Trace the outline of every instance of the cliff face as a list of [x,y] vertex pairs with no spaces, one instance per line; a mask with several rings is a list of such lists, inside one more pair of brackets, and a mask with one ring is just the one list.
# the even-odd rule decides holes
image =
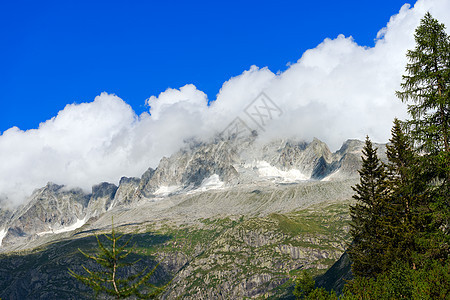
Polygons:
[[8,223],[9,228],[6,235],[3,239],[2,243],[3,247],[8,245],[25,241],[30,239],[40,233],[58,231],[66,226],[84,218],[84,212],[89,200],[81,190],[64,191],[63,186],[61,186],[50,183],[47,186],[34,192],[29,203],[19,210],[14,213],[11,219]]
[[[331,262],[337,260],[343,251],[347,237],[345,229],[345,211],[331,213],[331,206],[324,210],[329,221],[312,213],[312,210],[303,210],[296,213],[282,214],[272,214],[266,217],[231,220],[227,219],[216,220],[209,225],[208,220],[202,230],[207,231],[211,230],[215,234],[198,253],[184,268],[178,271],[163,298],[172,299],[179,297],[187,299],[241,299],[247,297],[261,297],[266,295],[281,296],[287,291],[279,286],[288,286],[301,269],[305,268],[319,271],[328,268]],[[321,222],[329,228],[319,226],[311,229]],[[331,224],[331,220],[337,223]],[[334,207],[340,209],[338,205]]]
[[106,212],[111,202],[114,198],[117,188],[114,184],[102,183],[93,187],[91,194],[86,194],[80,189],[67,189],[63,186],[50,183],[43,188],[36,190],[31,197],[29,203],[15,211],[9,219],[5,220],[7,230],[2,241],[2,247],[6,248],[10,246],[20,245],[39,238],[43,236],[70,231],[82,226],[89,218],[98,216]]

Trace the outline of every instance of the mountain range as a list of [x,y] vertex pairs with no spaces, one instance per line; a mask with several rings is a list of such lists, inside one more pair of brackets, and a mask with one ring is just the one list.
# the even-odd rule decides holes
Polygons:
[[[163,273],[175,276],[164,298],[181,297],[194,299],[256,297],[263,295],[280,295],[279,287],[288,284],[299,268],[313,268],[318,272],[327,268],[345,251],[348,234],[348,205],[353,192],[351,188],[358,180],[363,142],[358,140],[347,140],[337,152],[331,152],[326,144],[317,139],[310,142],[295,140],[276,140],[262,143],[257,138],[244,141],[217,139],[207,142],[189,141],[184,148],[169,157],[163,157],[156,169],[149,168],[140,178],[122,177],[118,185],[104,182],[93,186],[90,194],[78,188],[51,183],[33,192],[26,204],[14,209],[0,208],[0,235],[2,259],[12,259],[13,254],[29,255],[36,251],[47,251],[62,241],[72,241],[89,237],[94,233],[107,232],[114,216],[114,224],[124,232],[133,232],[159,234],[169,237],[152,255],[162,261]],[[1,287],[4,292],[0,295],[11,299],[15,284]],[[379,158],[385,161],[385,145],[377,143]],[[207,241],[197,236],[199,232],[208,237]],[[207,265],[210,271],[202,272]]]

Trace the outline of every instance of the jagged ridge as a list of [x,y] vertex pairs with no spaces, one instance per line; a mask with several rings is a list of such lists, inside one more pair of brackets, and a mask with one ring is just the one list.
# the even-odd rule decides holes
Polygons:
[[[195,143],[167,158],[162,158],[156,170],[150,168],[139,178],[122,178],[117,186],[110,183],[102,183],[94,186],[90,194],[85,193],[80,189],[68,189],[63,186],[51,183],[33,193],[28,203],[13,212],[2,210],[0,227],[3,232],[2,247],[5,251],[8,246],[30,242],[44,235],[72,230],[82,225],[91,218],[95,218],[115,207],[126,206],[136,206],[146,201],[155,201],[170,195],[183,194],[208,190],[211,187],[235,187],[258,183],[293,183],[308,180],[340,180],[357,177],[360,164],[360,159],[363,142],[356,140],[347,140],[340,149],[333,154],[326,144],[315,138],[311,143],[292,140],[279,140],[263,144],[257,141],[242,143],[220,140],[208,143]],[[380,157],[384,158],[384,145],[378,145]]]

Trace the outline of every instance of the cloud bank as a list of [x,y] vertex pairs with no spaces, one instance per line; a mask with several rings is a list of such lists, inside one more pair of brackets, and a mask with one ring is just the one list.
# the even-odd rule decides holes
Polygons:
[[271,123],[262,136],[263,139],[296,137],[308,140],[316,137],[326,142],[334,151],[348,138],[363,139],[367,134],[378,143],[388,141],[393,117],[406,118],[406,105],[395,98],[394,91],[398,90],[406,62],[405,51],[414,47],[414,30],[425,13],[429,11],[442,22],[450,26],[450,2],[446,0],[419,0],[413,8],[405,4],[401,9],[378,34],[375,46],[370,48],[357,45],[351,37],[339,36],[333,39],[326,39],[315,48],[307,51],[283,73],[275,74],[267,68],[259,68],[255,66],[224,83],[215,100],[208,106],[207,96],[190,83],[178,89],[169,89],[157,96],[151,96],[147,101],[149,112],[138,116],[129,105],[117,96],[103,93],[95,98],[93,102],[68,105],[53,118],[40,124],[39,128],[25,131],[14,127],[0,134],[0,199],[13,204],[22,204],[35,188],[43,186],[49,181],[70,186],[78,186],[90,192],[92,184],[104,181],[117,183],[122,176],[140,176],[149,166],[156,167],[161,157],[169,155],[181,148],[186,140],[194,137],[209,138],[222,131],[262,90],[283,110],[283,115]]

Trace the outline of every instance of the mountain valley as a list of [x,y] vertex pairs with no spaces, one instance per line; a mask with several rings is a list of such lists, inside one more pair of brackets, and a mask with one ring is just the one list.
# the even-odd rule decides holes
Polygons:
[[[117,231],[133,235],[136,246],[134,254],[142,258],[142,264],[154,265],[157,261],[161,263],[152,281],[164,283],[172,278],[162,298],[213,299],[282,297],[292,287],[296,274],[303,269],[309,269],[315,274],[321,274],[340,258],[349,243],[348,226],[348,206],[354,191],[350,187],[357,182],[363,141],[349,140],[333,154],[323,142],[315,139],[311,143],[289,140],[279,140],[264,144],[254,140],[241,143],[230,140],[217,140],[207,143],[193,143],[168,158],[163,158],[156,169],[149,168],[140,178],[122,178],[118,185],[103,183],[93,186],[91,194],[52,183],[35,191],[26,204],[14,210],[1,209],[0,219],[3,236],[1,247],[1,297],[11,299],[85,298],[88,291],[67,274],[67,268],[78,270],[84,262],[76,247],[80,247],[85,251],[95,251],[95,242],[91,235],[110,231],[112,218]],[[385,145],[378,145],[380,158],[385,159]]]

